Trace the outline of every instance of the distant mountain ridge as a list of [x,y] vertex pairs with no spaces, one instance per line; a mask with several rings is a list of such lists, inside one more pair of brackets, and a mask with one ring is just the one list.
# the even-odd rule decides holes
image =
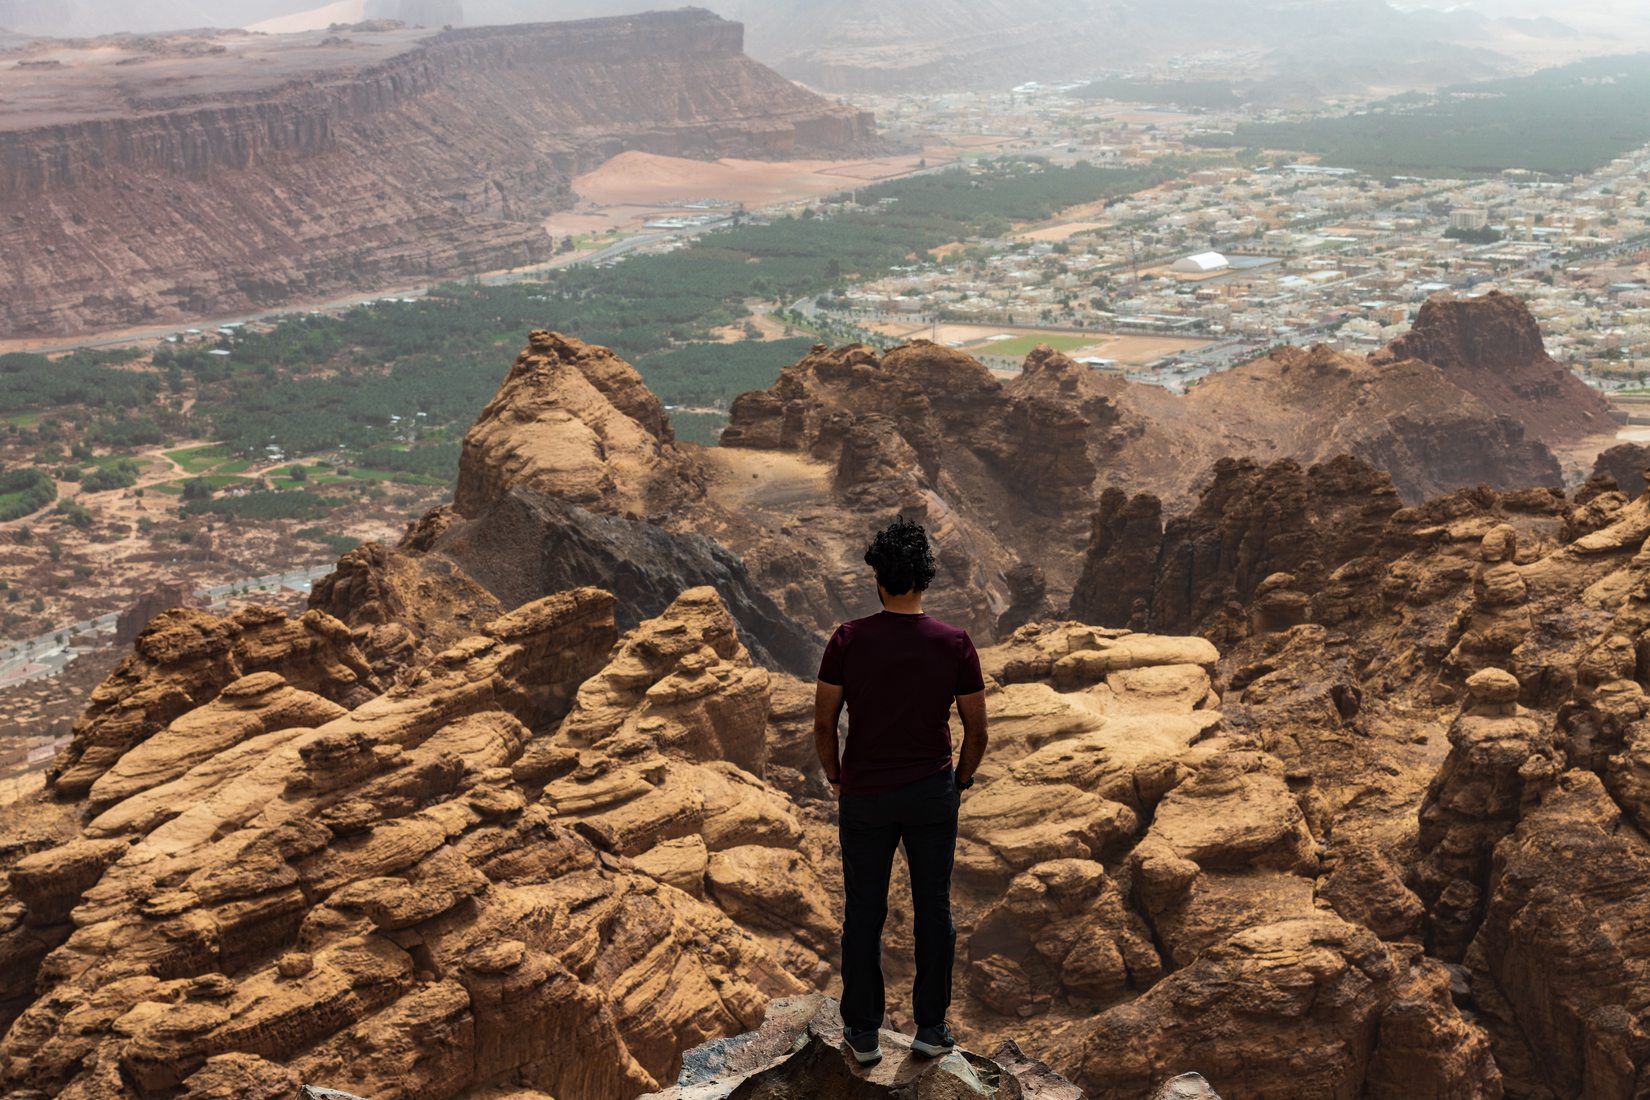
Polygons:
[[[791,77],[826,91],[884,92],[1009,86],[1028,80],[1082,79],[1187,55],[1251,53],[1270,74],[1295,80],[1276,94],[1303,96],[1401,84],[1427,84],[1493,75],[1513,65],[1498,49],[1507,39],[1550,38],[1567,27],[1514,23],[1468,9],[1402,11],[1383,0],[1099,0],[926,0],[917,4],[889,5],[860,0],[705,0],[717,14],[746,23],[750,54]],[[0,0],[0,24],[25,33],[86,34],[208,26],[248,26],[273,17],[309,12],[316,30],[335,20],[323,0],[161,0],[137,7],[108,0]],[[415,26],[488,25],[633,14],[658,6],[642,0],[367,0],[364,18],[396,18]]]

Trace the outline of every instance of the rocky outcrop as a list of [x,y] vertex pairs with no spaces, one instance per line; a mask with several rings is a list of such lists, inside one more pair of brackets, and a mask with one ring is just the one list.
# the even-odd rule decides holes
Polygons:
[[[1415,1062],[1371,1063],[1350,1096],[1475,1095],[1490,1088],[1451,1060],[1486,1041],[1509,1096],[1634,1096],[1650,1070],[1632,981],[1645,962],[1638,909],[1650,769],[1645,641],[1650,622],[1646,569],[1650,511],[1599,479],[1572,492],[1466,490],[1391,512],[1350,557],[1272,574],[1223,605],[1212,599],[1187,627],[1222,640],[1223,657],[1216,669],[1225,724],[1283,763],[1282,778],[1321,849],[1310,883],[1255,866],[1236,876],[1202,864],[1180,845],[1157,842],[1170,800],[1196,787],[1184,780],[1159,801],[1151,828],[1129,853],[1133,901],[1172,972],[1127,1006],[1141,1012],[1234,943],[1218,922],[1241,910],[1250,929],[1324,909],[1383,938],[1390,958],[1414,960],[1416,980],[1393,1002],[1400,1015],[1377,1024],[1376,1052],[1412,1049]],[[1129,536],[1117,500],[1095,523],[1112,561],[1139,560],[1151,539]],[[1134,1036],[1094,1049],[1097,1073],[1157,1033],[1169,1010],[1159,1006]],[[1241,545],[1267,534],[1266,514],[1230,502],[1214,515],[1231,517]],[[1429,1013],[1450,998],[1484,1028],[1474,1038]],[[1133,600],[1184,599],[1184,581],[1156,574]],[[1204,589],[1237,594],[1243,572],[1234,555]],[[1085,1077],[1056,1049],[1053,1059],[1084,1085]],[[1198,1063],[1217,1088],[1224,1085],[1217,1066]],[[1193,813],[1196,824],[1226,816]]]
[[[1242,454],[1264,462],[1289,456],[1310,465],[1347,453],[1388,474],[1405,501],[1417,502],[1461,487],[1483,484],[1502,489],[1563,484],[1556,458],[1519,417],[1499,410],[1440,366],[1415,357],[1370,361],[1318,345],[1310,349],[1280,348],[1264,359],[1210,377],[1185,396],[1186,413],[1216,428],[1217,446],[1198,449],[1207,465],[1223,455]],[[1580,396],[1557,394],[1555,402],[1590,405],[1597,398],[1589,392]]]
[[[340,714],[249,677],[173,723],[197,721],[207,735],[182,775],[153,766],[170,731],[156,734],[115,761],[104,781],[124,784],[76,840],[12,864],[8,889],[22,913],[0,936],[0,960],[24,959],[18,940],[64,929],[35,974],[6,972],[7,989],[33,984],[39,994],[0,1041],[0,1080],[10,1092],[241,1095],[323,1081],[358,1094],[452,1096],[469,1087],[506,1082],[552,1094],[620,1100],[673,1078],[687,1046],[756,1026],[771,995],[801,992],[803,983],[719,908],[766,904],[798,879],[776,875],[759,854],[795,845],[796,823],[754,775],[715,756],[763,741],[766,674],[752,667],[713,593],[690,593],[671,614],[628,638],[606,665],[615,634],[612,597],[593,589],[542,598],[490,623],[383,692]],[[706,839],[711,864],[695,897],[627,858],[651,848],[615,815],[655,785],[700,807],[690,834]]]
[[[983,899],[966,936],[969,993],[995,1019],[1063,1020],[1044,1056],[1092,1096],[1143,1097],[1191,1064],[1223,1095],[1499,1096],[1500,1081],[1486,1035],[1451,1003],[1449,971],[1412,944],[1380,940],[1365,919],[1396,939],[1417,931],[1421,909],[1390,860],[1358,841],[1380,818],[1368,793],[1351,794],[1369,768],[1356,758],[1333,768],[1324,761],[1343,754],[1316,739],[1302,718],[1326,705],[1336,717],[1331,683],[1281,683],[1278,672],[1256,674],[1235,700],[1217,693],[1210,674],[1222,663],[1216,648],[1200,638],[1155,636],[1069,624],[1031,624],[981,658],[995,686],[988,698],[995,738],[978,786],[963,802],[957,869],[964,897]],[[1042,1034],[995,1022],[991,1035]],[[1298,729],[1299,744],[1272,730]]]
[[1372,552],[1401,503],[1389,477],[1357,459],[1345,456],[1306,470],[1288,459],[1264,468],[1249,460],[1222,460],[1214,466],[1210,483],[1191,512],[1164,522],[1157,498],[1147,493],[1130,498],[1108,489],[1094,518],[1086,558],[1072,596],[1071,615],[1082,620],[1112,626],[1134,625],[1142,629],[1186,631],[1204,626],[1230,606],[1248,604],[1271,577],[1287,575],[1289,589],[1310,592],[1321,590],[1334,570]]
[[882,1032],[883,1059],[870,1068],[857,1065],[847,1051],[836,1001],[813,995],[772,1001],[760,1029],[688,1051],[676,1087],[648,1095],[641,1100],[718,1100],[735,1097],[768,1100],[805,1096],[822,1100],[868,1100],[878,1097],[979,1097],[985,1100],[1080,1100],[1080,1091],[1042,1063],[1028,1058],[1013,1044],[1003,1044],[990,1059],[961,1048],[939,1059],[928,1059],[911,1051],[906,1035]]
[[[1520,299],[1493,290],[1482,296],[1465,299],[1438,296],[1421,305],[1410,331],[1370,357],[1377,364],[1419,359],[1442,369],[1452,382],[1480,399],[1497,413],[1519,420],[1529,436],[1551,446],[1614,432],[1615,424],[1605,397],[1547,354],[1538,324]],[[1636,492],[1640,484],[1635,480],[1623,488]]]
[[1636,443],[1622,443],[1603,450],[1596,457],[1593,468],[1593,476],[1607,475],[1615,488],[1629,497],[1636,497],[1645,491],[1645,482],[1650,479],[1650,447]]
[[1495,849],[1493,868],[1486,884],[1484,915],[1468,954],[1469,965],[1482,973],[1510,1009],[1518,1034],[1501,1037],[1503,1045],[1527,1048],[1537,1077],[1559,1095],[1626,1100],[1642,1094],[1650,1080],[1650,1037],[1641,1008],[1650,974],[1650,915],[1643,902],[1650,885],[1650,845],[1641,831],[1625,824],[1621,811],[1595,774],[1576,770],[1559,777],[1554,788]]
[[1500,1097],[1502,1085],[1482,1033],[1461,1020],[1448,1003],[1448,973],[1440,964],[1386,947],[1369,932],[1321,913],[1248,928],[1204,952],[1195,963],[1164,980],[1143,996],[1070,1031],[1051,1054],[1056,1063],[1072,1067],[1075,1083],[1097,1096],[1142,1096],[1178,1066],[1195,1062],[1204,1076],[1233,1096],[1306,1095],[1361,1097]]
[[[718,448],[676,442],[663,408],[635,371],[608,350],[539,330],[466,436],[455,503],[420,520],[390,557],[426,555],[508,607],[569,585],[602,584],[615,590],[626,626],[657,613],[684,587],[711,583],[724,594],[758,660],[806,675],[820,636],[841,620],[875,610],[861,558],[868,534],[899,513],[926,525],[940,549],[930,609],[987,642],[1066,604],[1091,621],[1158,630],[1185,631],[1267,589],[1272,598],[1257,620],[1267,630],[1307,619],[1306,595],[1347,563],[1361,559],[1401,504],[1392,480],[1356,458],[1328,450],[1369,425],[1347,409],[1398,401],[1414,438],[1393,466],[1421,487],[1485,473],[1498,481],[1527,475],[1509,431],[1424,364],[1383,372],[1322,349],[1286,352],[1235,371],[1249,382],[1201,386],[1188,397],[1095,374],[1047,347],[1034,350],[1018,378],[1001,383],[967,354],[920,340],[881,353],[868,347],[816,348],[768,388],[738,397]],[[1229,434],[1265,438],[1255,416],[1287,419],[1277,450],[1325,458],[1306,471],[1298,459],[1221,461],[1192,514],[1176,516],[1180,496],[1199,475],[1187,455],[1224,449]],[[366,580],[408,570],[378,560],[347,563],[342,617],[358,629],[389,606]],[[387,626],[381,636],[357,638],[381,669],[403,659],[406,639]],[[1163,487],[1129,498],[1113,482]],[[1184,439],[1186,424],[1209,425],[1207,438]],[[1329,395],[1337,386],[1358,390],[1344,402]],[[1471,452],[1458,474],[1452,447]]]
[[[831,473],[824,505],[837,504],[839,530],[809,536],[831,580],[861,554],[872,524],[899,511],[944,532],[952,550],[940,557],[935,611],[989,637],[997,617],[1025,595],[1011,590],[1006,577],[1034,538],[1043,542],[1036,564],[1054,584],[1065,584],[1073,561],[1058,548],[1074,542],[1076,514],[1091,493],[1096,471],[1090,449],[1112,403],[1079,385],[1087,371],[1047,348],[1032,353],[1026,378],[1005,387],[973,357],[926,341],[916,341],[881,354],[863,345],[829,350],[822,345],[783,372],[773,387],[736,398],[720,447],[741,452],[719,461],[737,465],[754,460],[753,452],[782,452],[821,465]],[[864,600],[839,589],[817,596],[798,593],[794,602],[834,610]],[[762,570],[763,554],[754,554],[738,548]]]
[[1416,891],[1429,908],[1429,948],[1448,962],[1459,961],[1478,926],[1487,894],[1491,857],[1499,840],[1514,829],[1527,806],[1535,804],[1559,771],[1551,733],[1527,712],[1519,712],[1517,679],[1500,669],[1485,669],[1468,681],[1469,702],[1450,729],[1451,751],[1431,785],[1420,812],[1420,861],[1415,869]]
[[[72,740],[55,759],[48,774],[48,786],[69,798],[84,795],[103,774],[129,751],[237,683],[256,698],[286,685],[353,707],[380,687],[342,622],[314,610],[295,620],[275,609],[253,607],[222,619],[202,611],[180,608],[158,614],[136,640],[134,651],[92,695],[88,709],[75,721]],[[295,713],[309,713],[301,705]]]
[[659,512],[693,490],[687,472],[675,464],[674,436],[662,406],[632,367],[607,349],[544,331],[535,331],[494,396],[465,436],[453,506],[460,515],[474,517],[496,502],[508,486],[551,492],[569,502],[602,511],[648,515]]
[[550,256],[540,218],[570,201],[570,177],[627,148],[681,156],[781,156],[862,149],[875,139],[870,118],[816,96],[743,56],[742,27],[699,9],[614,19],[449,31],[378,27],[352,33],[264,36],[219,32],[203,39],[157,37],[94,43],[59,54],[63,64],[15,75],[28,85],[20,106],[0,116],[0,251],[31,260],[11,268],[0,288],[0,328],[10,334],[61,334],[311,300],[370,287],[521,265]]

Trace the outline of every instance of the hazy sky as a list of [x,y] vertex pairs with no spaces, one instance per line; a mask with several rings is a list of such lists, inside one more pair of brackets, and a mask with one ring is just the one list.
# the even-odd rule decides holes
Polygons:
[[[146,31],[205,26],[238,27],[306,11],[321,11],[323,20],[394,15],[404,0],[141,0],[0,0],[0,27],[35,34],[85,35],[123,30]],[[1550,17],[1601,39],[1600,48],[1632,48],[1650,40],[1641,36],[1650,25],[1650,0],[1391,0],[1400,9],[1467,9],[1489,17]],[[461,0],[467,22],[547,20],[638,10],[679,7],[685,0],[497,0]],[[742,18],[759,31],[763,15],[776,16],[795,7],[797,0],[695,0],[729,17]],[[932,6],[947,22],[962,14],[992,18],[1015,7],[1000,0],[933,0]],[[1151,10],[1152,0],[1068,0],[1071,11]],[[848,23],[866,14],[859,0],[807,0],[809,15],[837,9]],[[924,23],[924,0],[906,0],[903,4],[891,2],[880,18],[892,22],[903,19]],[[1307,0],[1327,8],[1344,5],[1365,6],[1369,0]],[[1280,7],[1299,9],[1299,0],[1280,0]],[[1262,7],[1266,0],[1251,0],[1240,7]]]

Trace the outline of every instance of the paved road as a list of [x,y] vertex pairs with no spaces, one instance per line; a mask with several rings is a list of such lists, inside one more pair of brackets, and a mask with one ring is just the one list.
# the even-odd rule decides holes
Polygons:
[[[56,675],[77,656],[89,651],[89,647],[75,644],[85,638],[110,633],[115,629],[117,613],[109,613],[95,618],[58,627],[40,635],[0,646],[0,688]],[[314,579],[332,572],[336,566],[329,564],[239,580],[197,591],[210,604],[220,604],[231,594],[254,594],[260,591],[274,592],[282,587],[306,592]]]

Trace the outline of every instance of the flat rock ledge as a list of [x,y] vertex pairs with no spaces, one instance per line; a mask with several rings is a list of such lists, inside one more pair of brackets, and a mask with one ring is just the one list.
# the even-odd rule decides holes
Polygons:
[[[804,1095],[812,1100],[870,1100],[886,1097],[902,1100],[1083,1100],[1083,1091],[1044,1064],[1026,1055],[1014,1042],[1003,1042],[989,1058],[960,1048],[941,1058],[927,1058],[911,1050],[911,1037],[886,1029],[881,1032],[882,1060],[871,1066],[858,1066],[847,1050],[836,1000],[817,994],[772,1000],[759,1029],[738,1036],[708,1042],[687,1051],[676,1086],[639,1098],[643,1100],[793,1100]],[[1200,1076],[1189,1073],[1164,1084],[1151,1100],[1220,1100]]]

